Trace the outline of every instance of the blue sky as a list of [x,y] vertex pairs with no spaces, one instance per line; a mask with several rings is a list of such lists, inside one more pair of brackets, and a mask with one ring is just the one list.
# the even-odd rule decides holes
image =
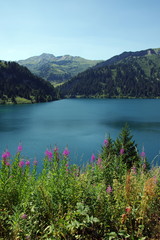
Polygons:
[[45,53],[50,53],[59,56],[68,54],[74,56],[80,56],[89,59],[99,59],[106,60],[111,57],[126,51],[136,51],[149,48],[156,48],[160,47],[160,0],[56,0],[0,0],[0,60],[19,60]]

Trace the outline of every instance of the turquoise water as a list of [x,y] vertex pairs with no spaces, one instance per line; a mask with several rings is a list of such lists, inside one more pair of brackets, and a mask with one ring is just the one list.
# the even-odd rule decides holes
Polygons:
[[160,100],[156,99],[152,100],[153,99],[69,99],[45,103],[29,105],[24,105],[0,106],[0,153],[2,153],[7,147],[13,156],[16,153],[19,142],[22,142],[23,148],[23,155],[32,160],[36,157],[39,162],[41,162],[46,149],[57,145],[62,152],[67,145],[71,153],[72,162],[81,164],[89,160],[92,153],[96,154],[100,151],[104,138],[108,136],[108,133],[114,139],[117,137],[121,129],[125,124],[127,122],[131,128],[134,139],[138,144],[138,148],[141,153],[143,146],[150,162],[154,159],[160,163],[160,159],[158,155],[160,150]]

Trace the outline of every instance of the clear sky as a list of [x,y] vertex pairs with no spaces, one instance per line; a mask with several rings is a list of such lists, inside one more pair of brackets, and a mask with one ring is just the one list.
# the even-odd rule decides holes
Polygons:
[[136,51],[151,48],[160,48],[160,0],[0,0],[0,60],[19,60],[45,53],[50,53],[59,56],[68,54],[74,56],[80,56],[89,59],[97,59],[106,60],[111,57],[126,51]]

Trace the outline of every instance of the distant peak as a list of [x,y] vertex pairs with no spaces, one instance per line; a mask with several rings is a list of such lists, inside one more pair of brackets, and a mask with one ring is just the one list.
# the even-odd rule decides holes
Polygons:
[[39,56],[42,57],[56,57],[52,54],[48,53],[43,53]]

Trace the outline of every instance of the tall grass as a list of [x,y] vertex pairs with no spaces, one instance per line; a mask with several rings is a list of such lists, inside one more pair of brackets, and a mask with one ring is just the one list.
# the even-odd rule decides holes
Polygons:
[[92,155],[91,160],[82,170],[78,165],[70,164],[69,153],[67,148],[60,154],[57,148],[45,151],[44,164],[41,173],[37,173],[37,161],[31,162],[23,157],[22,152],[22,147],[18,145],[18,152],[11,158],[9,150],[2,154],[2,164],[0,170],[0,239],[13,240],[29,239],[34,240],[38,239],[59,240],[63,239],[68,240],[76,239],[93,240],[132,239],[146,240],[149,239],[160,239],[160,167],[154,167],[148,170],[144,167],[144,154],[141,158],[141,163],[137,166],[133,166],[129,170],[123,159],[124,151],[121,150],[121,154],[116,155],[111,150],[110,146],[111,142],[106,140],[101,152],[98,156]]

